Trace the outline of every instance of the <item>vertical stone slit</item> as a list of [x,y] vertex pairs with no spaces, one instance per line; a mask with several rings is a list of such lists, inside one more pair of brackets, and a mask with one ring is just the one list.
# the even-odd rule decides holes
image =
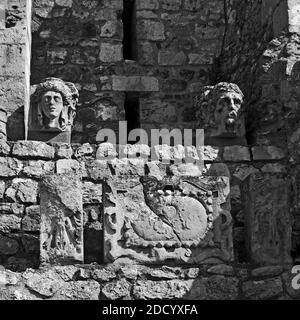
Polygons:
[[123,32],[123,56],[125,60],[137,60],[137,56],[136,33],[136,9],[135,0],[123,0],[123,12],[122,17],[124,34]]
[[129,92],[127,93],[126,93],[124,106],[125,112],[125,119],[127,122],[128,133],[132,130],[139,128],[140,128],[140,111],[139,98],[139,94],[137,93],[133,93]]

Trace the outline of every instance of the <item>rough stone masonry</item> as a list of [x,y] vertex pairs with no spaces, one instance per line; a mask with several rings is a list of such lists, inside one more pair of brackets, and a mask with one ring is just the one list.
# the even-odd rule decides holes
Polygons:
[[[300,209],[299,52],[300,22],[298,13],[299,0],[208,0],[32,0],[32,16],[28,16],[26,0],[7,0],[0,3],[0,300],[125,300],[129,299],[264,300],[287,300],[300,298],[300,291],[292,287],[292,267],[300,262]],[[119,121],[127,120],[128,129],[144,129],[148,134],[153,129],[204,129],[205,137],[204,146],[163,145],[152,147],[148,145],[114,145],[96,139],[98,131],[103,128],[117,130]],[[26,99],[27,81],[31,75],[31,94],[29,106]],[[118,157],[119,149],[126,155],[126,159]],[[28,25],[31,29],[32,43],[28,37]],[[32,67],[29,76],[28,58]]]

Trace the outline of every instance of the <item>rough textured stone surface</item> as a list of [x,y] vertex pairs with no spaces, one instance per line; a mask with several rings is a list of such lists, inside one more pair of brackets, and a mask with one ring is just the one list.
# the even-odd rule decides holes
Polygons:
[[54,148],[42,142],[32,141],[21,141],[14,143],[13,147],[12,152],[13,155],[19,157],[36,157],[48,159],[53,159],[54,157],[55,152]]
[[270,146],[263,146],[259,147],[253,147],[252,149],[253,159],[256,160],[279,160],[285,158],[286,156],[285,152],[281,149],[276,147]]
[[[19,247],[18,242],[15,240],[11,238],[3,236],[0,235],[0,253],[6,255],[13,255],[18,252]],[[1,221],[0,224],[1,226]]]
[[290,252],[291,248],[291,217],[288,208],[288,182],[285,177],[277,176],[276,174],[256,173],[251,175],[247,181],[243,186],[243,190],[246,200],[245,204],[246,212],[247,238],[249,249],[249,253],[252,261],[260,265],[289,264],[291,260]]
[[225,161],[241,162],[246,161],[250,161],[250,153],[248,148],[239,146],[232,146],[228,147],[225,147],[223,157]]
[[16,159],[12,158],[8,158],[0,157],[0,176],[3,177],[13,177],[18,175],[21,171],[22,170],[23,166],[22,162]]
[[40,208],[41,212],[41,261],[44,263],[78,263],[83,262],[83,213],[82,202],[81,183],[78,177],[73,174],[67,174],[63,175],[50,175],[43,178],[41,184],[41,204]]
[[63,284],[63,285],[58,292],[56,292],[53,298],[55,300],[99,300],[100,290],[100,284],[93,280],[87,280],[89,281],[85,281],[69,282]]
[[[232,260],[232,243],[231,224],[232,218],[228,209],[227,196],[229,192],[228,177],[166,177],[159,181],[154,177],[144,176],[140,177],[135,173],[129,174],[127,165],[127,171],[118,175],[115,181],[109,182],[103,187],[104,196],[104,240],[105,262],[127,262],[131,260],[141,263],[157,264],[172,261],[179,263],[203,263],[212,259],[215,263]],[[124,198],[124,189],[127,194]],[[212,195],[216,189],[215,196]]]
[[172,280],[170,281],[138,281],[134,287],[133,292],[134,298],[140,300],[157,299],[161,300],[162,299],[183,299],[187,294],[193,286],[193,280],[185,281]]
[[132,285],[127,281],[124,279],[121,280],[116,282],[111,282],[103,286],[102,290],[101,291],[102,295],[105,299],[112,300],[117,300],[129,298],[131,293],[131,289]]
[[28,203],[37,203],[38,191],[39,187],[37,182],[33,180],[29,179],[14,178],[9,188],[7,189],[5,194],[6,198],[10,200],[15,202]]
[[40,206],[32,206],[27,208],[26,207],[26,212],[24,217],[22,220],[22,230],[25,231],[37,231],[37,233],[40,229]]
[[257,300],[264,299],[270,299],[274,298],[280,294],[283,290],[282,283],[281,279],[278,276],[277,278],[267,279],[269,280],[255,281],[250,281],[243,283],[242,288],[242,290],[246,298]]

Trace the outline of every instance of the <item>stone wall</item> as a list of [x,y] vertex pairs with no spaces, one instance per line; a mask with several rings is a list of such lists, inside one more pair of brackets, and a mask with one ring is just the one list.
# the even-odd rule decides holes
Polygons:
[[[298,65],[298,23],[295,13],[297,1],[279,0],[242,1],[140,0],[132,7],[132,1],[124,1],[126,9],[124,14],[123,1],[35,0],[33,6],[32,84],[38,83],[45,77],[53,76],[75,82],[80,91],[80,101],[71,145],[23,141],[24,79],[23,75],[24,25],[24,2],[7,1],[5,30],[0,20],[0,46],[5,54],[2,70],[4,90],[0,95],[1,107],[8,111],[8,140],[0,138],[0,265],[9,270],[0,270],[0,299],[152,299],[156,298],[189,299],[299,299],[299,293],[291,288],[290,268],[300,254],[299,192]],[[193,98],[203,85],[211,84],[219,80],[236,82],[246,94],[247,135],[249,146],[234,145],[221,147],[205,146],[188,152],[204,161],[204,169],[192,163],[175,164],[182,156],[182,148],[172,149],[171,165],[162,164],[167,150],[141,148],[142,159],[117,160],[98,160],[98,156],[115,155],[108,144],[94,144],[97,131],[102,128],[116,128],[119,120],[128,119],[130,128],[197,128]],[[147,214],[135,207],[147,204],[160,220],[158,230],[168,230],[166,221],[159,217],[159,204],[148,200],[142,179],[151,177],[164,182],[167,188],[153,191],[169,195],[179,191],[181,197],[205,197],[207,209],[213,211],[211,196],[194,190],[172,190],[163,180],[198,179],[208,186],[207,177],[230,177],[230,202],[227,188],[226,200],[222,205],[225,222],[218,221],[216,240],[208,238],[200,250],[196,238],[177,245],[159,238],[156,244],[147,239],[147,230],[141,228],[145,235],[144,241],[135,238],[125,244],[116,236],[130,234],[127,220],[140,215],[148,223]],[[39,258],[46,259],[40,233],[43,222],[40,208],[50,204],[78,214],[77,205],[83,207],[83,258],[85,265],[55,266],[47,270]],[[68,177],[71,172],[77,177],[74,189],[79,202],[52,197],[49,203],[45,190],[60,188],[61,177]],[[197,259],[174,260],[174,251],[196,251]],[[123,254],[128,258],[134,257],[130,267],[111,263]],[[116,200],[126,203],[119,213],[125,223],[119,228],[115,210],[119,208]],[[154,245],[156,253],[163,251],[165,256],[149,257]],[[117,184],[119,194],[114,194],[110,182]],[[127,155],[135,154],[133,146],[127,146]],[[179,236],[175,226],[167,236]],[[48,175],[55,175],[51,183],[44,180]],[[149,161],[153,152],[158,157],[156,162]],[[154,259],[158,264],[150,266]]]
[[[299,24],[297,12],[299,1],[282,0],[282,1],[251,1],[246,4],[239,1],[233,1],[228,4],[227,13],[226,44],[222,61],[222,68],[221,77],[237,83],[246,94],[247,112],[247,129],[248,143],[252,145],[276,146],[283,149],[287,156],[286,168],[290,182],[294,184],[291,196],[291,211],[294,219],[293,236],[293,253],[295,257],[299,257],[299,220],[296,179],[298,168],[298,150],[299,144],[298,131],[299,111],[298,100],[299,73],[298,68],[299,52],[298,48],[299,38]],[[236,34],[240,35],[237,40]]]
[[228,265],[204,266],[191,268],[175,267],[168,267],[154,268],[133,265],[127,266],[101,266],[94,264],[87,266],[83,265],[73,266],[58,266],[51,269],[37,270],[29,269],[23,274],[0,270],[0,299],[5,300],[137,300],[161,299],[190,300],[235,300],[239,299],[250,300],[282,300],[299,299],[299,293],[291,287],[292,274],[286,272],[280,267],[268,267],[249,270],[243,267],[232,267]]
[[8,0],[1,2],[0,9],[1,20],[0,25],[0,57],[1,61],[0,70],[0,104],[8,113],[8,125],[7,129],[10,139],[13,140],[20,138],[24,138],[24,114],[25,84],[25,68],[26,38],[26,0]]
[[[73,142],[94,142],[99,127],[116,128],[117,121],[127,119],[131,128],[141,127],[147,130],[160,127],[181,128],[195,128],[195,115],[192,104],[192,96],[201,86],[209,84],[213,81],[213,64],[221,51],[224,32],[223,0],[205,1],[183,0],[172,1],[168,0],[160,1],[141,0],[137,1],[123,1],[125,3],[136,2],[135,6],[131,8],[132,16],[126,11],[124,21],[132,20],[131,28],[122,23],[123,0],[105,1],[55,1],[33,1],[32,85],[38,83],[45,77],[53,76],[77,83],[80,90],[81,103],[73,136]],[[128,37],[132,42],[132,55],[123,54],[123,46],[128,47]]]

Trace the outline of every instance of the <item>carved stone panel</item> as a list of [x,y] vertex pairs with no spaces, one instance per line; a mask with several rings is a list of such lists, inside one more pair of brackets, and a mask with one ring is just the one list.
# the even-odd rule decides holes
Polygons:
[[219,263],[223,261],[229,261],[233,259],[231,216],[230,212],[224,208],[224,204],[228,201],[229,179],[225,177],[172,177],[159,180],[154,177],[145,176],[140,178],[131,178],[130,184],[126,179],[110,181],[106,184],[104,208],[104,249],[106,262],[127,262],[132,260],[136,262],[153,264],[157,263],[178,262],[191,264],[196,263]]
[[82,194],[81,181],[75,174],[66,174],[60,175],[56,174],[46,176],[42,179],[40,191],[41,197],[40,201],[41,213],[41,227],[40,238],[41,263],[60,264],[66,264],[79,263],[83,262],[83,213]]
[[292,230],[291,223],[291,214],[289,208],[289,184],[288,179],[279,174],[273,174],[253,173],[245,182],[242,186],[244,200],[246,219],[246,226],[247,230],[246,239],[248,246],[248,252],[251,262],[261,265],[283,264],[287,264],[291,263],[291,236]]
[[40,84],[32,86],[31,103],[29,112],[28,131],[29,140],[33,140],[51,142],[60,142],[71,143],[71,131],[76,113],[76,106],[78,101],[79,95],[78,91],[73,83],[63,81],[63,80],[55,78],[47,78],[40,83]]

